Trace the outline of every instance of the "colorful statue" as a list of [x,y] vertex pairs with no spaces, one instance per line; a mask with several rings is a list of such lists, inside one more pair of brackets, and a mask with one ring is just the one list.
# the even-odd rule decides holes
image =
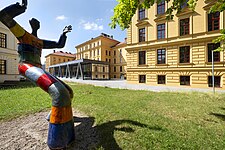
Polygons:
[[50,149],[62,149],[68,146],[74,139],[74,126],[72,109],[71,104],[71,100],[73,97],[73,92],[71,88],[63,82],[49,73],[41,69],[41,62],[40,60],[42,49],[59,48],[64,47],[66,40],[66,34],[72,30],[72,26],[70,25],[65,27],[61,36],[58,42],[51,41],[39,39],[37,36],[37,31],[40,27],[40,22],[33,18],[29,21],[32,29],[32,33],[30,34],[19,25],[13,18],[25,12],[27,5],[27,0],[22,0],[22,4],[17,3],[9,6],[0,11],[0,20],[4,25],[8,27],[18,40],[18,51],[20,59],[19,66],[18,66],[20,74],[24,76],[47,92],[48,92],[52,99],[52,105],[51,112],[49,118],[48,145]]

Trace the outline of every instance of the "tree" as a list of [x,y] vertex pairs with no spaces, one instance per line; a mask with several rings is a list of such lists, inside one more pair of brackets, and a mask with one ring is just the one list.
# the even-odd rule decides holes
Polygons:
[[[132,18],[136,12],[137,9],[140,8],[149,8],[155,4],[155,3],[159,3],[163,1],[163,0],[117,0],[118,2],[117,6],[115,6],[114,11],[114,16],[111,17],[111,20],[110,27],[114,29],[118,24],[122,30],[129,28]],[[194,10],[198,0],[165,0],[167,2],[172,2],[172,5],[167,9],[166,13],[167,15],[167,19],[173,19],[173,13],[179,13],[181,10],[181,5],[186,2],[188,3],[188,7],[193,10]],[[221,12],[225,10],[225,0],[217,0],[215,4],[211,8],[209,12],[210,13],[218,11]],[[222,29],[221,32],[222,35],[213,41],[214,43],[218,43],[222,41],[225,45],[224,40],[225,42],[225,29]],[[219,48],[215,50],[219,51],[223,50],[223,47],[219,47]]]

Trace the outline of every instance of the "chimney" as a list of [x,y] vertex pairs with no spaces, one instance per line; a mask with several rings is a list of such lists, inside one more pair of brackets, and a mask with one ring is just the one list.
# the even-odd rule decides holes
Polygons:
[[113,35],[111,35],[111,39],[113,39]]
[[55,53],[55,50],[53,50],[53,53]]

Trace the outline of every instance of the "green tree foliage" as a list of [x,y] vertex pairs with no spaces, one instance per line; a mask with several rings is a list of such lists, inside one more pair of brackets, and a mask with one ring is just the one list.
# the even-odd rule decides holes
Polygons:
[[[116,28],[117,25],[119,25],[122,30],[129,28],[130,24],[131,24],[131,20],[135,13],[138,8],[149,8],[155,4],[153,3],[159,3],[163,1],[161,0],[117,0],[118,2],[117,6],[115,6],[114,11],[114,16],[111,17],[111,22],[110,24],[111,28]],[[168,8],[166,12],[168,20],[173,18],[173,13],[174,11],[179,12],[181,11],[181,5],[187,1],[188,0],[166,0],[164,1],[168,2],[172,1],[172,6]],[[188,3],[189,9],[190,7],[193,11],[194,9],[198,0],[189,0]]]
[[[132,18],[136,12],[137,9],[140,8],[149,8],[155,4],[153,3],[159,3],[163,0],[117,0],[118,2],[117,6],[115,6],[114,11],[114,16],[111,17],[111,23],[109,24],[112,29],[116,28],[117,24],[123,30],[128,28],[130,27]],[[167,16],[166,15],[167,19],[173,19],[173,14],[175,13],[173,12],[178,13],[181,11],[181,5],[187,1],[187,0],[164,0],[167,2],[172,2],[172,5],[168,8],[166,12]],[[214,12],[218,11],[221,12],[225,10],[225,0],[216,0],[216,2],[211,8],[209,12]],[[215,43],[222,42],[225,44],[225,29],[224,29],[220,31],[222,35],[218,38],[212,41]],[[194,10],[197,2],[199,0],[188,0],[188,6],[190,9]],[[219,51],[223,50],[223,47],[219,47],[219,48],[215,50]]]
[[[210,12],[217,12],[217,11],[221,12],[225,10],[225,0],[217,0],[217,2],[211,7]],[[224,50],[225,40],[225,29],[223,29],[220,31],[222,35],[216,39],[212,41],[215,43],[220,43],[220,42],[222,43],[220,47],[215,50],[216,51],[224,51],[225,49]]]

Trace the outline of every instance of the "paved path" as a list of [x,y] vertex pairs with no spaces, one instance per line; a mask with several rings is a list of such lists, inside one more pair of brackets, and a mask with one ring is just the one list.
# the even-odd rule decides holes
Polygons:
[[[184,92],[188,91],[189,92],[195,91],[200,92],[212,92],[212,88],[194,88],[179,86],[180,87],[168,86],[155,86],[143,84],[131,84],[129,83],[125,80],[103,80],[105,81],[97,80],[85,80],[77,79],[71,78],[73,79],[67,78],[59,78],[62,80],[70,82],[75,82],[85,84],[91,84],[91,85],[107,87],[114,88],[126,89],[139,90],[146,90],[158,92],[163,91],[171,91],[176,92],[174,91]],[[217,93],[225,93],[225,90],[219,89],[217,88],[215,89]]]

